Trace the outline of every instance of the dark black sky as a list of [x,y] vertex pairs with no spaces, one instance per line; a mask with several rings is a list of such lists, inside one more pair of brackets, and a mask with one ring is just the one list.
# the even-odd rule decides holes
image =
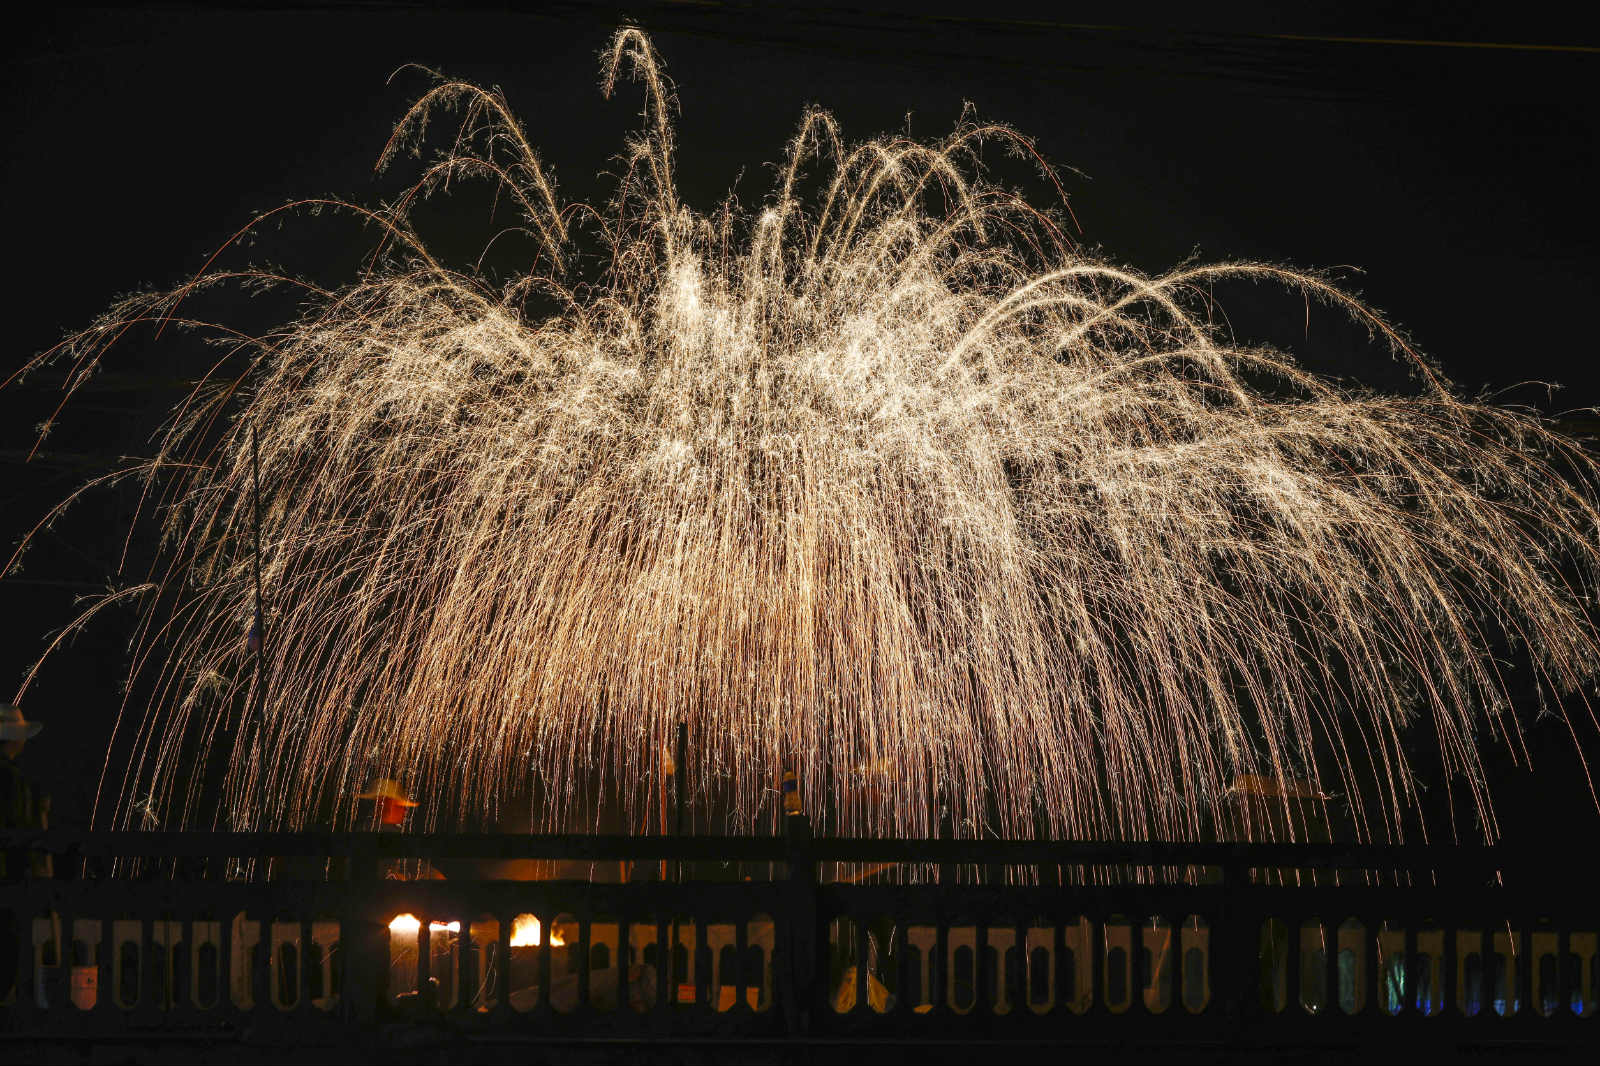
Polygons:
[[[1139,16],[1119,5],[822,6],[791,10],[712,2],[620,6],[571,3],[443,14],[397,4],[217,11],[193,7],[58,12],[13,26],[4,63],[4,210],[11,274],[7,370],[89,320],[118,292],[182,280],[253,213],[302,196],[332,194],[370,202],[399,188],[400,176],[375,180],[371,168],[393,122],[425,83],[415,75],[388,76],[407,61],[503,88],[570,200],[603,197],[597,177],[637,119],[638,97],[600,98],[596,54],[626,13],[651,31],[680,92],[680,181],[690,202],[709,209],[735,183],[745,203],[760,202],[774,160],[808,101],[826,106],[857,137],[905,128],[929,137],[949,130],[965,102],[1034,136],[1053,163],[1072,168],[1067,187],[1085,244],[1149,272],[1187,259],[1256,258],[1329,269],[1394,317],[1468,393],[1535,380],[1563,383],[1560,393],[1524,388],[1509,395],[1554,412],[1600,403],[1592,325],[1600,231],[1593,200],[1600,40],[1513,6],[1461,7],[1446,19],[1399,10],[1375,21],[1266,4]],[[0,396],[0,521],[8,546],[52,503],[94,471],[140,449],[192,365],[169,349],[133,344],[31,465],[20,462],[52,397],[44,380]],[[67,820],[83,818],[109,735],[132,617],[109,615],[44,673],[26,708],[50,724],[27,758],[54,786]],[[130,497],[93,499],[44,538],[21,575],[0,584],[6,638],[0,681],[7,695],[50,631],[72,616],[72,598],[112,578]],[[1386,387],[1404,383],[1322,313],[1305,318],[1299,299],[1220,294],[1244,329],[1297,345],[1320,370]],[[328,219],[303,221],[261,242],[261,255],[305,271],[365,248],[370,236]],[[1577,772],[1569,741],[1540,726],[1541,778],[1571,783]],[[1533,787],[1519,776],[1506,795]]]

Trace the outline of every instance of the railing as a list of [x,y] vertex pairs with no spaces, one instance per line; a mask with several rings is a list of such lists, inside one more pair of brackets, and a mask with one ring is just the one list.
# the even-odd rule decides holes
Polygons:
[[[0,932],[17,964],[1,1027],[10,1038],[131,1038],[142,1034],[341,1043],[399,1021],[442,1040],[904,1040],[1335,1046],[1422,1041],[1431,1051],[1512,1043],[1574,1046],[1598,1040],[1600,898],[1590,886],[1500,877],[1515,857],[1490,849],[812,839],[802,817],[785,838],[676,838],[134,833],[6,838],[9,871],[29,869],[24,853],[54,852],[59,878],[23,878],[0,886]],[[774,877],[747,881],[395,880],[383,874],[396,860],[465,858],[771,864]],[[321,859],[322,879],[229,879],[241,859]],[[835,862],[881,871],[873,884],[819,878]],[[145,859],[142,877],[111,876],[115,860]]]

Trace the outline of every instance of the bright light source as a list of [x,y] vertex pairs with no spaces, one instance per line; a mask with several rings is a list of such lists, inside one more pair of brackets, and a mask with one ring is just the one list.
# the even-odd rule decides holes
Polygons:
[[[541,924],[535,916],[523,914],[514,918],[510,946],[515,947],[538,946],[541,942]],[[553,932],[550,941],[551,946],[560,947],[565,945],[565,939],[557,932]]]
[[[415,937],[420,929],[420,921],[414,914],[403,913],[394,917],[389,924],[390,934]],[[462,925],[459,921],[442,922],[430,921],[429,925],[430,935],[443,932],[459,933]]]

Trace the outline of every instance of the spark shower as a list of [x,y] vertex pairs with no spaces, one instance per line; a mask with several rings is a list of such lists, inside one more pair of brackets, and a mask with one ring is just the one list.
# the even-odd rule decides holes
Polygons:
[[[1152,278],[1082,253],[1063,234],[1064,195],[1043,208],[987,174],[979,150],[1010,152],[1055,177],[1021,133],[965,117],[945,140],[848,142],[826,112],[805,113],[763,205],[696,212],[677,196],[673,90],[647,37],[624,28],[602,57],[604,93],[631,76],[644,96],[643,128],[626,142],[608,203],[566,203],[501,93],[440,78],[400,120],[380,163],[422,159],[407,195],[383,207],[302,203],[361,216],[379,237],[365,268],[337,288],[213,260],[186,286],[131,298],[26,366],[66,365],[69,396],[131,330],[199,329],[221,346],[214,366],[165,423],[151,454],[84,487],[133,477],[164,546],[150,578],[89,604],[78,626],[112,603],[139,602],[124,720],[132,763],[107,768],[100,818],[233,828],[350,825],[362,816],[352,797],[375,777],[405,780],[425,823],[487,817],[536,785],[533,827],[579,829],[609,808],[635,832],[658,829],[669,774],[684,774],[702,827],[767,832],[781,817],[780,781],[794,770],[806,806],[839,833],[1196,838],[1241,773],[1303,783],[1346,804],[1363,839],[1398,840],[1420,801],[1402,737],[1425,730],[1479,824],[1429,827],[1437,836],[1496,836],[1482,747],[1521,744],[1496,649],[1524,648],[1545,693],[1567,694],[1574,728],[1588,729],[1598,639],[1591,608],[1600,553],[1596,460],[1531,414],[1464,400],[1386,321],[1320,276],[1255,262],[1194,265]],[[1234,280],[1271,284],[1338,310],[1370,330],[1374,355],[1408,365],[1417,387],[1404,395],[1372,393],[1311,375],[1285,353],[1240,345],[1219,325],[1211,289]],[[508,282],[435,255],[412,220],[414,207],[467,181],[488,182],[527,267]],[[201,290],[230,284],[300,290],[300,311],[256,336],[190,316]],[[265,618],[261,671],[249,647],[259,559]],[[1252,834],[1300,833],[1293,819],[1256,822]],[[690,734],[686,765],[672,765],[679,722]],[[452,131],[428,157],[430,123]],[[215,750],[223,788],[200,771]]]

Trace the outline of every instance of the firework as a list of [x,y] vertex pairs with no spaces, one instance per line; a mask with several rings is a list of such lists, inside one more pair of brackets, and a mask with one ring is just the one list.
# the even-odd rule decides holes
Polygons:
[[[1521,743],[1493,654],[1503,638],[1528,649],[1546,691],[1583,691],[1595,671],[1596,464],[1533,415],[1465,401],[1382,319],[1320,277],[1260,263],[1194,266],[1151,278],[1076,251],[1050,211],[984,175],[983,144],[1038,158],[1022,134],[967,119],[938,144],[891,138],[849,145],[826,113],[806,113],[764,207],[697,214],[674,191],[673,95],[647,38],[630,28],[605,53],[604,92],[626,75],[643,83],[645,127],[627,143],[614,198],[601,207],[567,205],[500,94],[442,79],[401,119],[381,163],[423,145],[429,119],[456,122],[449,146],[395,205],[360,213],[382,234],[365,272],[333,291],[306,285],[306,311],[267,336],[221,335],[233,347],[172,415],[152,458],[109,476],[141,477],[164,525],[164,556],[149,582],[117,593],[145,598],[129,691],[149,694],[130,768],[101,801],[123,823],[140,802],[174,824],[351,825],[357,790],[374,778],[404,779],[431,821],[485,817],[537,781],[536,827],[572,828],[605,796],[635,829],[657,830],[669,773],[683,775],[701,827],[762,831],[780,821],[787,773],[806,808],[841,833],[1193,838],[1218,817],[1239,775],[1300,785],[1276,793],[1345,797],[1362,838],[1396,840],[1418,799],[1401,736],[1423,722],[1493,837],[1480,745]],[[1376,395],[1314,377],[1281,352],[1242,347],[1214,326],[1208,287],[1229,278],[1275,283],[1340,309],[1416,373],[1414,394]],[[488,180],[532,247],[526,272],[502,286],[437,260],[409,219],[412,205],[465,179]],[[189,286],[132,300],[33,363],[69,362],[69,393],[134,325],[182,323],[198,288],[227,281],[296,283],[210,265]],[[263,671],[242,638],[254,616],[252,442],[259,447]],[[226,803],[200,805],[205,775],[182,770],[212,746],[227,754]],[[669,756],[679,722],[690,731],[684,766]]]

